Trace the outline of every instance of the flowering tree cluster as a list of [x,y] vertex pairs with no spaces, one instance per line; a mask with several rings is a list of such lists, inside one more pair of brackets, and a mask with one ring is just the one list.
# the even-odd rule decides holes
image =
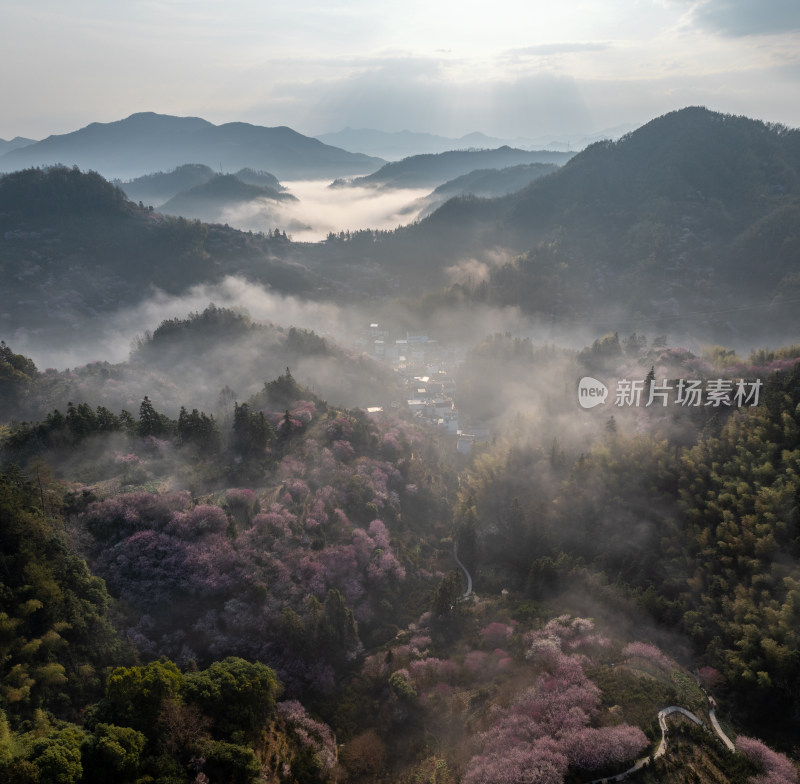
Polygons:
[[297,700],[288,700],[277,704],[275,712],[284,732],[293,740],[298,750],[290,764],[292,772],[298,780],[307,780],[315,778],[325,782],[337,761],[337,749],[334,735],[328,725],[311,718],[304,707]]
[[774,751],[757,739],[745,736],[739,736],[736,741],[737,750],[762,770],[760,774],[748,780],[753,784],[797,784],[798,778],[797,769],[789,759],[780,753]]
[[625,647],[622,651],[622,656],[627,659],[637,659],[660,670],[669,671],[674,669],[674,663],[658,648],[654,645],[642,642],[632,642]]
[[585,655],[566,652],[571,648],[583,647],[576,643],[593,638],[593,626],[590,620],[560,616],[526,637],[529,646],[526,658],[542,670],[533,686],[525,691],[507,707],[495,709],[492,725],[481,737],[482,752],[471,759],[465,771],[464,784],[548,784],[562,781],[570,767],[584,771],[594,771],[631,760],[646,747],[647,741],[640,729],[627,725],[594,728],[589,724],[599,711],[600,691],[584,672]]
[[497,622],[492,622],[481,630],[481,637],[484,643],[492,647],[496,647],[505,644],[513,634],[514,630],[513,626]]
[[712,690],[720,685],[724,679],[721,673],[716,668],[709,666],[705,666],[699,669],[698,675],[701,683],[704,688],[708,690]]
[[[403,516],[407,480],[395,463],[381,459],[381,430],[372,421],[332,411],[319,412],[313,402],[301,401],[288,412],[303,430],[301,437],[290,439],[276,463],[272,489],[257,491],[237,486],[204,498],[206,503],[195,503],[187,492],[128,492],[88,505],[81,519],[94,541],[93,568],[106,579],[112,593],[125,600],[138,615],[127,632],[140,648],[150,655],[166,655],[180,662],[236,655],[268,661],[287,683],[290,695],[298,684],[329,690],[336,667],[352,660],[360,646],[355,624],[378,624],[406,577],[406,569],[396,553],[390,528]],[[389,426],[403,450],[411,440],[406,424]],[[336,612],[330,596],[340,597],[344,608]]]

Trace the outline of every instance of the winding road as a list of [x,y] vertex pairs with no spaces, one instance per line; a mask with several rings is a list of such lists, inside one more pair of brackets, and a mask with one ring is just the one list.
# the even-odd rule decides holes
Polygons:
[[729,750],[733,752],[736,750],[734,744],[730,739],[723,731],[720,726],[716,716],[716,712],[713,706],[709,711],[709,717],[712,725],[715,732]]
[[[650,764],[651,758],[655,760],[665,755],[667,750],[667,739],[668,731],[666,719],[670,714],[679,713],[701,727],[706,727],[701,719],[694,713],[680,706],[668,706],[658,711],[658,720],[662,736],[658,747],[654,753],[636,760],[632,767],[621,773],[608,777],[592,780],[587,784],[609,784],[613,782],[622,781],[633,773]],[[714,731],[719,738],[729,751],[735,752],[735,745],[722,729],[716,716],[715,703],[709,696],[709,718]],[[454,540],[453,555],[456,562],[464,574],[467,582],[467,588],[461,598],[466,599],[472,594],[473,584],[471,575],[457,554],[457,544]]]
[[472,594],[473,586],[472,577],[465,566],[458,557],[457,552],[457,544],[454,539],[453,555],[457,564],[463,572],[467,581],[467,589],[461,598],[464,599],[468,598]]
[[[699,726],[705,727],[704,723],[694,713],[680,706],[668,706],[658,711],[658,720],[662,735],[660,743],[657,749],[652,755],[652,760],[664,756],[667,750],[667,739],[668,731],[666,719],[671,714],[680,713]],[[632,767],[621,773],[611,776],[593,780],[587,784],[606,784],[623,780],[633,773],[650,763],[651,757],[648,755],[637,760]],[[726,747],[731,751],[735,752],[735,746],[728,736],[722,730],[716,717],[715,710],[712,706],[709,711],[709,716],[714,731]]]

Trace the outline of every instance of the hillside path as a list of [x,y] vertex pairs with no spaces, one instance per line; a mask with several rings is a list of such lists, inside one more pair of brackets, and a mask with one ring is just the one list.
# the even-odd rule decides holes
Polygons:
[[[662,735],[658,748],[652,755],[652,759],[663,757],[667,750],[667,740],[668,730],[665,718],[674,713],[680,713],[699,726],[705,726],[700,718],[690,711],[680,706],[668,706],[658,711],[658,720]],[[590,781],[588,784],[609,784],[613,782],[621,781],[650,763],[651,755],[637,759],[632,767],[618,774]],[[716,717],[715,709],[711,707],[709,714],[714,731],[727,748],[731,751],[735,752],[735,746],[721,728]]]
[[467,589],[461,598],[467,598],[471,595],[473,588],[472,578],[466,567],[459,558],[457,552],[457,543],[454,541],[453,555],[456,562],[463,572],[467,581]]
[[735,746],[734,744],[721,728],[716,716],[716,711],[714,707],[711,707],[709,711],[709,717],[715,732],[730,751],[735,751]]

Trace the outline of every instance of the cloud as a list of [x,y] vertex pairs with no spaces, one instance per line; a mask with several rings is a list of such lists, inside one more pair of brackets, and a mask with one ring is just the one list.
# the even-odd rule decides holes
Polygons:
[[695,25],[708,31],[727,37],[740,37],[762,35],[776,35],[800,31],[800,3],[794,0],[719,0],[704,0],[693,7],[689,18]]
[[468,259],[446,268],[445,272],[451,284],[471,284],[482,283],[488,281],[490,273],[489,265],[476,259]]
[[347,187],[331,189],[329,180],[287,181],[283,183],[298,200],[275,203],[256,201],[225,210],[219,220],[241,230],[264,231],[279,228],[299,242],[314,242],[323,240],[331,233],[364,229],[391,230],[413,221],[419,211],[416,202],[428,194],[430,189],[393,189],[381,190],[371,187]]
[[[282,84],[273,95],[294,113],[293,127],[301,127],[306,133],[317,134],[348,126],[391,131],[402,129],[435,133],[455,137],[474,131],[505,137],[584,132],[596,130],[584,102],[578,81],[567,75],[519,67],[513,72],[507,71],[508,55],[479,64],[455,59],[446,61],[435,58],[377,58],[350,63],[350,72],[344,75],[331,64],[332,78]],[[258,117],[263,107],[250,109],[250,117]]]
[[594,42],[566,42],[562,43],[555,43],[541,44],[508,50],[507,54],[511,56],[536,56],[586,52],[599,51],[603,51],[609,49],[610,45],[606,43]]
[[200,284],[192,287],[180,295],[171,295],[156,289],[149,298],[133,306],[123,308],[103,318],[101,327],[94,326],[94,338],[84,334],[71,348],[54,348],[41,342],[36,335],[21,331],[14,335],[14,348],[32,358],[39,368],[76,366],[99,360],[118,362],[126,360],[135,337],[156,329],[162,321],[175,318],[184,318],[193,312],[201,312],[212,302],[221,307],[245,310],[254,320],[280,325],[304,327],[324,334],[333,329],[340,329],[346,314],[338,307],[330,303],[316,303],[289,296],[278,295],[258,285],[231,275],[218,284]]

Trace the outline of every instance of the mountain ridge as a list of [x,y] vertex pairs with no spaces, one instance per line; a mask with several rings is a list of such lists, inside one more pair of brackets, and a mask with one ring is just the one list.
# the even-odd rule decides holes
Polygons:
[[296,197],[286,192],[279,192],[273,188],[245,183],[234,174],[215,174],[211,179],[180,192],[158,207],[159,211],[167,214],[202,220],[209,223],[224,222],[223,217],[228,211],[243,207],[290,201],[297,201]]
[[[785,304],[799,294],[796,270],[800,267],[800,131],[709,111],[702,107],[690,107],[659,117],[616,142],[601,142],[587,148],[550,176],[536,180],[522,191],[495,200],[453,199],[409,231],[429,232],[434,227],[459,239],[461,249],[474,246],[479,236],[486,246],[501,242],[524,255],[511,263],[492,269],[484,285],[474,289],[480,301],[502,306],[519,305],[529,312],[538,308],[568,318],[582,318],[611,297],[627,314],[668,314],[674,325],[683,313],[697,323],[698,315],[724,311],[718,316],[700,316],[713,321],[731,337],[739,331],[729,315],[743,301],[775,305],[770,319],[797,321]],[[763,326],[761,317],[742,313],[737,319],[758,332]]]
[[430,133],[406,130],[398,131],[384,131],[375,129],[346,127],[338,131],[319,134],[315,137],[329,144],[353,151],[375,155],[393,161],[419,154],[433,154],[453,150],[469,148],[496,148],[504,145],[525,149],[544,149],[563,152],[578,151],[596,141],[607,138],[617,138],[635,128],[630,123],[591,133],[583,133],[563,139],[550,136],[503,138],[474,131],[456,138]]
[[13,150],[27,146],[35,143],[36,140],[26,138],[21,136],[17,136],[9,140],[0,139],[0,155],[2,155]]
[[529,151],[503,146],[493,150],[453,150],[440,153],[410,156],[400,161],[387,163],[375,172],[347,181],[336,181],[333,185],[338,187],[355,186],[399,188],[435,187],[457,177],[479,169],[500,169],[522,164],[543,163],[565,163],[573,154],[548,151]]
[[110,123],[96,122],[70,133],[50,136],[41,141],[0,155],[0,169],[6,172],[34,166],[61,164],[96,170],[107,177],[125,179],[190,163],[199,163],[231,171],[247,168],[270,171],[278,177],[292,179],[323,178],[372,172],[382,164],[382,160],[332,147],[284,126],[271,128],[238,122],[215,125],[201,118],[157,114],[153,112],[140,112]]

